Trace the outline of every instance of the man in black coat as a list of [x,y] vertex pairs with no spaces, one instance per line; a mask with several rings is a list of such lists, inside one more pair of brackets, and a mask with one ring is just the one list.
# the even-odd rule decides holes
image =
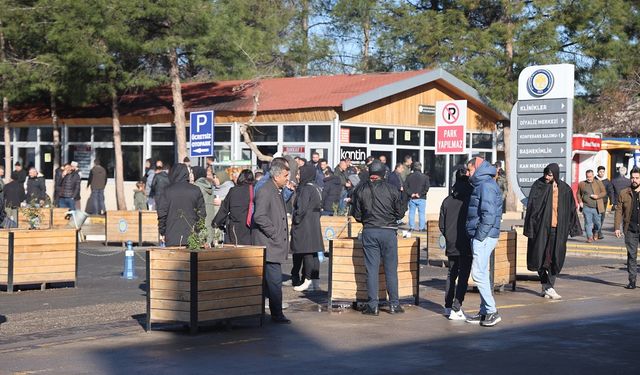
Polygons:
[[43,177],[39,176],[37,171],[35,167],[31,167],[28,173],[26,195],[26,200],[28,204],[32,202],[40,204],[44,204],[46,197],[46,190],[45,181]]
[[559,179],[559,167],[555,162],[545,167],[543,176],[534,182],[529,195],[524,227],[524,235],[528,237],[527,256],[527,270],[538,272],[542,286],[541,296],[552,299],[562,299],[554,288],[556,276],[560,273],[564,263],[566,252],[566,244],[569,234],[573,237],[582,233],[582,231],[576,210],[576,205],[571,187]]
[[188,237],[192,233],[192,229],[200,219],[205,219],[206,214],[203,196],[199,188],[194,185],[189,183],[189,170],[185,164],[177,164],[171,171],[170,179],[171,183],[164,191],[163,199],[158,204],[157,211],[159,232],[161,241],[165,242],[167,246],[177,246],[186,245]]
[[252,238],[254,245],[266,247],[266,258],[264,282],[265,297],[269,298],[269,306],[272,322],[288,324],[290,320],[286,318],[282,311],[282,264],[287,258],[289,250],[289,229],[285,202],[282,194],[282,190],[289,180],[289,167],[287,162],[281,158],[276,158],[271,162],[270,171],[270,178],[255,194],[255,210],[253,216]]
[[157,209],[159,201],[163,199],[164,191],[171,183],[169,175],[162,165],[156,166],[155,173],[152,182],[150,193],[150,197],[153,197]]
[[341,180],[338,176],[334,175],[330,170],[325,170],[324,186],[322,192],[322,216],[334,216],[334,207],[338,207],[339,205],[343,187]]
[[17,220],[18,208],[20,207],[21,203],[25,201],[26,197],[25,191],[23,186],[20,182],[16,180],[17,176],[12,174],[12,178],[10,182],[4,186],[5,208],[6,216],[13,222],[9,225],[12,227],[17,227]]
[[626,177],[627,169],[624,165],[618,168],[618,175],[612,179],[611,184],[612,182],[614,192],[612,204],[617,207],[618,201],[618,196],[622,190],[630,186],[632,181]]
[[449,196],[442,202],[439,219],[439,228],[446,241],[446,255],[448,259],[449,268],[445,290],[445,308],[444,315],[451,320],[465,320],[466,317],[462,309],[462,305],[466,292],[473,259],[471,244],[466,231],[466,223],[469,201],[473,188],[469,181],[467,171],[464,167],[456,170],[456,181]]
[[379,315],[378,305],[379,271],[381,257],[384,267],[386,286],[389,297],[389,313],[393,314],[405,312],[399,302],[397,269],[398,265],[397,234],[397,221],[402,218],[406,210],[398,190],[384,179],[386,169],[380,161],[376,160],[369,165],[369,180],[361,182],[353,193],[352,205],[354,218],[363,224],[362,240],[367,278],[367,284],[368,302],[362,313],[366,315]]

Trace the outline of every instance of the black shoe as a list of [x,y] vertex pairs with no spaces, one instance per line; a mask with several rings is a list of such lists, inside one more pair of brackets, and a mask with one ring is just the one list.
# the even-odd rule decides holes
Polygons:
[[476,315],[468,317],[467,317],[466,321],[467,323],[476,324],[481,324],[481,322],[485,319],[486,315],[478,314],[476,314]]
[[277,324],[290,324],[291,322],[291,320],[290,320],[283,315],[279,316],[272,316],[271,318],[272,322],[273,322]]
[[405,311],[403,307],[399,304],[397,305],[390,305],[389,309],[389,313],[391,314],[404,313]]
[[480,321],[480,325],[483,326],[494,326],[500,322],[501,318],[497,311],[496,313],[490,313],[486,315],[484,319]]
[[629,282],[625,287],[625,289],[636,289],[636,282]]
[[601,234],[599,234],[597,238],[599,240],[605,239],[603,238],[605,237]]
[[379,314],[379,309],[378,307],[374,308],[372,308],[368,305],[366,305],[366,307],[362,310],[362,314],[367,315],[378,316]]

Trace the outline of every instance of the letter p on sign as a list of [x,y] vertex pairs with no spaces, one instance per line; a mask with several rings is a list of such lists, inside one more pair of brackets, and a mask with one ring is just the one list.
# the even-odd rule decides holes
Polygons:
[[201,131],[200,127],[208,123],[208,116],[205,114],[197,114],[196,117],[196,132],[200,133]]

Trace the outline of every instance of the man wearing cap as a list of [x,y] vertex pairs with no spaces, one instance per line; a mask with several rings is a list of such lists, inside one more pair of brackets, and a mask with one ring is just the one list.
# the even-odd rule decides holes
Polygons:
[[393,186],[384,180],[385,166],[378,160],[374,160],[368,167],[369,177],[367,181],[362,181],[354,191],[352,201],[354,218],[363,224],[362,238],[367,276],[367,282],[368,302],[362,312],[363,314],[377,316],[379,312],[378,303],[378,276],[381,257],[383,262],[387,289],[389,297],[389,313],[392,314],[405,312],[399,303],[397,270],[398,264],[397,235],[397,223],[404,215],[406,208],[400,196],[400,192]]
[[62,173],[62,178],[58,190],[59,192],[58,207],[67,208],[74,211],[76,208],[75,198],[79,196],[80,192],[80,183],[81,177],[75,168],[79,165],[74,161],[67,165],[65,165],[65,168]]

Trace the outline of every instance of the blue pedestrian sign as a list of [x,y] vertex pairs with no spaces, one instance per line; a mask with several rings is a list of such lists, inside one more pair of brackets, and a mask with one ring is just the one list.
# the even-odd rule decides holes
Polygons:
[[198,157],[213,156],[214,152],[214,111],[203,111],[199,112],[190,112],[190,157]]

